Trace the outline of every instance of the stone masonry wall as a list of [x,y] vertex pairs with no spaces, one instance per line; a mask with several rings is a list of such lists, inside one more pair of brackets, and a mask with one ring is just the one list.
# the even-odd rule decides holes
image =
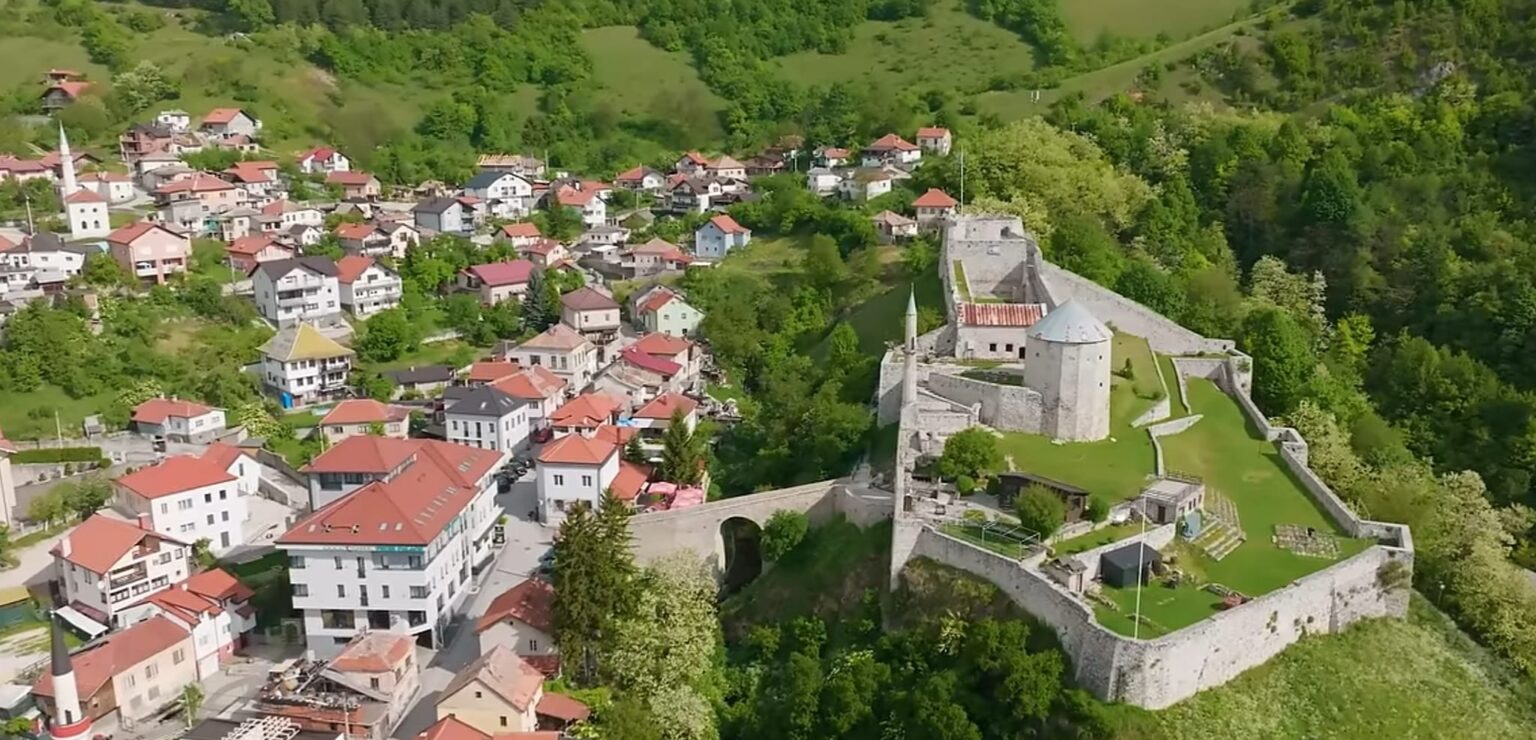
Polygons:
[[941,254],[941,263],[947,290],[952,282],[953,263],[958,260],[963,262],[967,282],[973,295],[990,295],[1011,301],[1023,301],[1029,280],[1027,265],[1031,254],[1038,254],[1038,248],[1032,236],[1028,235],[1017,217],[1000,216],[988,218],[972,218],[957,222],[947,229]]
[[964,405],[981,404],[980,418],[983,423],[1000,430],[1039,433],[1041,426],[1041,396],[1037,391],[1021,386],[1005,385],[936,372],[928,376],[927,387],[934,394]]
[[1078,561],[1085,566],[1083,578],[1085,582],[1097,578],[1104,554],[1138,542],[1144,542],[1153,549],[1160,550],[1170,544],[1176,536],[1176,526],[1170,523],[1149,528],[1144,534],[1140,533],[1069,557]]
[[1117,330],[1146,338],[1153,350],[1167,354],[1195,354],[1207,352],[1225,352],[1236,346],[1229,340],[1209,339],[1182,327],[1151,309],[1122,296],[1087,279],[1042,260],[1040,267],[1042,275],[1051,288],[1052,297],[1059,303],[1075,300],[1088,309],[1102,322],[1113,325]]

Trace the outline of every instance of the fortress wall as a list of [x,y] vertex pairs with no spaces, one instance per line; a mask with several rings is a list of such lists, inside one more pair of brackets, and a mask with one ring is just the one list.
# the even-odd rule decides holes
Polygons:
[[1058,304],[1073,299],[1086,307],[1102,322],[1113,325],[1116,330],[1146,338],[1155,351],[1167,354],[1225,353],[1236,345],[1230,340],[1208,339],[1162,316],[1152,309],[1135,302],[1089,280],[1042,260],[1039,268],[1043,278],[1051,287],[1051,292]]
[[1068,557],[1080,561],[1085,567],[1084,582],[1098,578],[1102,555],[1141,541],[1153,549],[1160,550],[1170,544],[1176,536],[1176,526],[1170,523],[1153,527],[1143,533],[1139,533],[1115,542],[1073,555]]
[[1037,391],[1021,386],[1005,385],[936,372],[928,375],[927,388],[934,394],[967,406],[981,404],[981,422],[1000,430],[1038,433],[1041,427],[1041,396]]
[[1024,229],[1020,220],[1012,216],[966,218],[951,223],[946,230],[941,256],[947,295],[953,295],[953,262],[958,260],[963,262],[967,280],[973,295],[992,295],[1012,301],[1021,301],[1026,298],[1025,289],[1029,282],[1027,263],[1030,254],[1039,254],[1036,242]]
[[1165,419],[1171,415],[1171,398],[1165,395],[1162,399],[1158,401],[1145,412],[1132,422],[1132,427],[1142,427]]

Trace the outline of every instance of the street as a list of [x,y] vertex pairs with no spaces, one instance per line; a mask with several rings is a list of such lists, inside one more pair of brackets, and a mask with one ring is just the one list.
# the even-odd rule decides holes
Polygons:
[[414,737],[436,721],[435,706],[439,691],[447,686],[457,672],[480,655],[478,640],[474,628],[475,622],[496,597],[532,574],[538,566],[538,559],[551,545],[554,531],[526,518],[536,504],[536,489],[531,472],[506,493],[497,497],[497,502],[508,516],[505,545],[490,568],[481,574],[478,588],[472,588],[458,619],[454,622],[447,647],[432,654],[430,660],[423,663],[421,696],[391,737],[404,738]]

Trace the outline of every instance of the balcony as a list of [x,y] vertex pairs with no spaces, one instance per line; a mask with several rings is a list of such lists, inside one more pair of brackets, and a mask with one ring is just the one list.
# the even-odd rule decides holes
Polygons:
[[147,569],[143,561],[109,573],[108,586],[110,590],[116,590],[147,578]]
[[277,293],[276,298],[276,303],[279,307],[288,308],[303,306],[314,297],[314,291],[285,291]]

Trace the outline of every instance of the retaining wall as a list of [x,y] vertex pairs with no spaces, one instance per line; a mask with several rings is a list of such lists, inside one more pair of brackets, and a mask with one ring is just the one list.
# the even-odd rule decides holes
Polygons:
[[1042,260],[1039,267],[1042,277],[1051,287],[1052,297],[1059,303],[1069,300],[1077,301],[1104,323],[1113,325],[1117,330],[1146,338],[1154,351],[1168,354],[1225,353],[1236,346],[1231,340],[1209,339],[1183,327],[1159,314],[1154,310],[1122,296],[1085,278]]
[[1143,542],[1152,549],[1160,550],[1172,543],[1176,535],[1176,526],[1170,523],[1151,528],[1144,533],[1138,533],[1129,537],[1086,551],[1067,557],[1079,561],[1085,568],[1083,577],[1085,582],[1098,578],[1102,556],[1107,553],[1138,542]]
[[980,421],[998,430],[1036,433],[1040,431],[1042,406],[1040,393],[1027,387],[1001,384],[935,372],[928,375],[927,386],[930,392],[945,399],[968,406],[980,404]]
[[1163,420],[1171,415],[1171,398],[1165,392],[1165,396],[1132,422],[1132,427],[1140,427]]

